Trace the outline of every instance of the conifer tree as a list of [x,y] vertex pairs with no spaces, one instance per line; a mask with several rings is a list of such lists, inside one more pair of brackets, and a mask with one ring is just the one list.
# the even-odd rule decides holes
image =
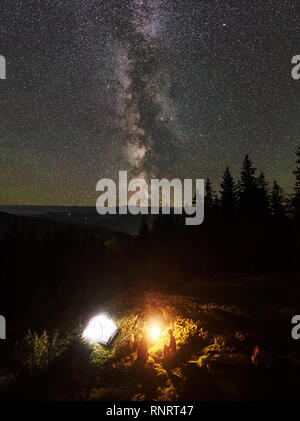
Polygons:
[[299,146],[295,153],[297,158],[296,161],[297,167],[293,172],[294,176],[295,174],[296,180],[294,188],[294,193],[292,199],[292,211],[294,219],[298,222],[300,222],[300,146]]
[[240,177],[238,184],[239,205],[243,213],[247,213],[249,215],[256,216],[257,212],[257,200],[258,196],[257,179],[255,175],[256,170],[257,169],[253,167],[252,162],[248,154],[246,154],[242,166]]
[[284,202],[284,197],[283,190],[276,180],[275,179],[271,192],[271,200],[270,198],[272,215],[275,220],[282,220],[285,216],[286,215]]
[[220,202],[222,213],[225,218],[233,218],[235,214],[235,211],[237,203],[237,199],[236,186],[233,178],[228,167],[227,166],[221,181],[221,197]]
[[205,188],[205,201],[204,199],[205,214],[204,214],[206,219],[212,216],[213,211],[214,207],[214,192],[212,186],[212,184],[209,178],[207,178]]
[[212,184],[209,178],[208,177],[206,181],[205,192],[205,201],[208,208],[212,208],[214,201],[213,197],[213,193]]
[[257,207],[259,215],[259,216],[263,216],[265,217],[269,216],[270,212],[269,195],[268,187],[268,183],[266,180],[264,173],[261,171],[259,176],[257,180]]

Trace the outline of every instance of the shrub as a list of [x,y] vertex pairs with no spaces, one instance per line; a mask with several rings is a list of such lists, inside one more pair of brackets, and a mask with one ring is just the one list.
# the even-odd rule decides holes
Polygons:
[[48,357],[50,345],[49,336],[45,330],[39,335],[35,332],[28,331],[24,338],[20,341],[16,343],[15,357],[17,362],[19,366],[22,371],[30,374],[36,369],[45,368],[48,364]]

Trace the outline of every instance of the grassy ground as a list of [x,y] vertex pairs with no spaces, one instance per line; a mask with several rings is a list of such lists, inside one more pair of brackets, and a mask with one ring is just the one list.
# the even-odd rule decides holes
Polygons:
[[[14,356],[16,363],[15,373],[3,381],[2,391],[8,399],[92,400],[206,400],[297,399],[297,382],[300,372],[299,344],[291,339],[290,315],[293,309],[272,303],[261,305],[254,302],[226,305],[186,296],[148,293],[142,296],[120,296],[104,305],[100,311],[108,311],[121,331],[110,347],[86,343],[81,338],[83,324],[73,326],[67,331],[46,332],[37,334],[31,333],[16,344]],[[157,324],[161,330],[159,338],[150,342],[148,359],[145,365],[137,361],[136,350],[143,331]],[[176,356],[166,363],[160,361],[163,345],[168,343],[167,330],[173,328],[178,350]]]

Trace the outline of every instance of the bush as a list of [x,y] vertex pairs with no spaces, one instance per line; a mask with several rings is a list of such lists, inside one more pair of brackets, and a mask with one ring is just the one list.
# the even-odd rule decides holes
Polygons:
[[48,363],[48,357],[50,345],[49,336],[45,330],[39,335],[35,332],[33,333],[29,330],[25,336],[21,341],[16,343],[16,347],[15,356],[17,362],[21,370],[26,373],[30,374],[36,369],[41,369],[47,367]]

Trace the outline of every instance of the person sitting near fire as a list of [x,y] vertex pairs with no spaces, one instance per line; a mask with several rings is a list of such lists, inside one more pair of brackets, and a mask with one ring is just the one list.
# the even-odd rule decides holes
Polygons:
[[176,351],[176,343],[175,339],[173,335],[173,331],[172,329],[168,329],[169,339],[169,343],[168,345],[164,345],[163,355],[162,359],[165,360],[174,355],[175,355]]
[[137,352],[137,360],[143,363],[145,363],[147,359],[148,355],[148,338],[146,333],[144,333],[138,345]]

